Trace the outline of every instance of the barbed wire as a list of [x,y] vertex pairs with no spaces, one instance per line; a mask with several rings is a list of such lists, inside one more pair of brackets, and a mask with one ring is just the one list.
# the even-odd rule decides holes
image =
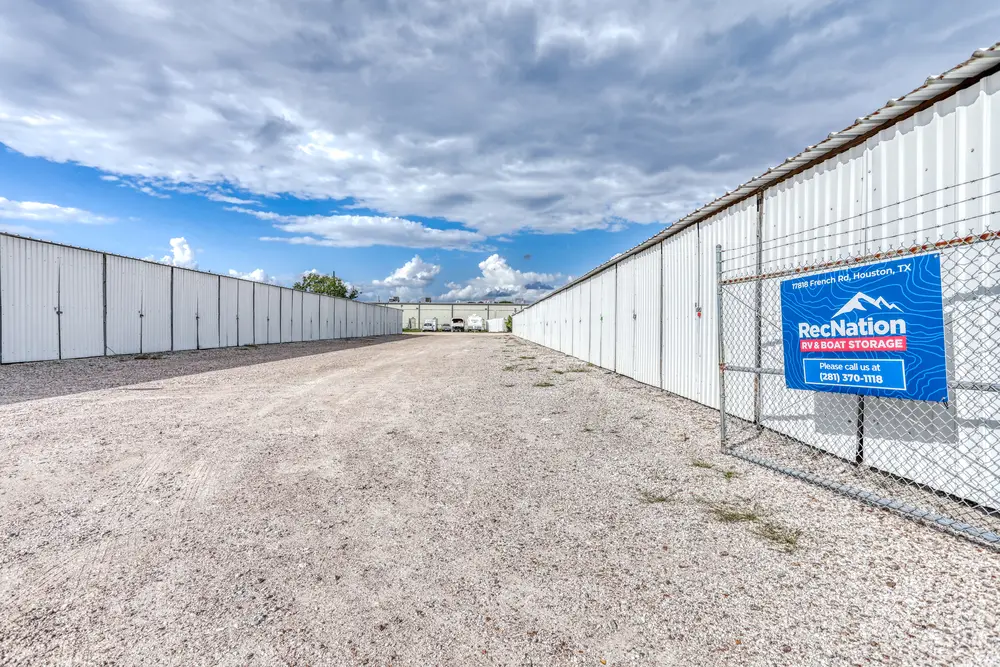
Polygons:
[[[992,178],[1000,177],[1000,171],[989,175],[936,189],[924,192],[920,194],[845,217],[816,226],[761,240],[762,244],[780,240],[802,234],[807,234],[828,227],[838,225],[878,213],[934,195],[938,195],[950,190],[968,186],[984,182]],[[735,246],[729,250],[723,249],[724,259],[726,253],[749,249],[757,250],[757,241],[753,243],[740,246]],[[971,201],[996,194],[997,192],[977,195],[958,202],[950,203],[944,206],[950,206]],[[925,211],[914,214],[910,217],[927,213],[932,211]]]
[[[760,251],[762,255],[795,245],[810,242],[842,236],[858,235],[864,238],[834,247],[839,249],[852,245],[869,243],[868,231],[911,220],[917,218],[934,214],[952,207],[963,205],[988,197],[1000,195],[1000,189],[986,194],[946,205],[937,208],[908,215],[877,223],[870,223],[856,230],[835,230],[827,234],[812,236],[807,240],[795,241],[778,246],[764,247],[766,241],[762,239]],[[955,225],[988,216],[997,215],[1000,211],[993,210],[988,212],[935,224],[932,228],[938,228],[949,225]],[[723,263],[734,262],[741,259],[757,256],[756,243],[752,246],[743,246],[743,248],[755,247],[753,252],[738,255],[727,258],[723,248]],[[818,228],[809,228],[800,233],[810,233]],[[906,235],[911,232],[901,232],[896,238]]]

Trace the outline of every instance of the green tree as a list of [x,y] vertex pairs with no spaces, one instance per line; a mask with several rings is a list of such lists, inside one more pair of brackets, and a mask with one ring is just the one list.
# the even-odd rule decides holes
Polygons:
[[293,289],[337,297],[351,299],[356,299],[361,293],[357,288],[352,287],[349,291],[345,282],[340,278],[334,275],[327,275],[316,273],[310,273],[305,275],[297,282],[293,285]]

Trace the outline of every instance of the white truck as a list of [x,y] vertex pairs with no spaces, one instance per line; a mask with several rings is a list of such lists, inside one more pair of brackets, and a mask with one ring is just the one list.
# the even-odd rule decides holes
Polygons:
[[472,331],[484,331],[483,317],[477,315],[473,315],[468,318],[467,323],[466,330],[471,332]]
[[431,318],[424,321],[422,328],[423,331],[438,331],[438,322],[437,318]]

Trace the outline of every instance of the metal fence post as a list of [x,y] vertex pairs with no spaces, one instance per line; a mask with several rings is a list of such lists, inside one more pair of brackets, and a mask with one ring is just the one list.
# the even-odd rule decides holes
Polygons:
[[758,430],[762,428],[761,424],[762,408],[762,385],[763,377],[761,370],[763,366],[762,349],[762,294],[763,282],[761,278],[763,271],[763,234],[764,196],[762,191],[757,197],[757,229],[756,248],[754,322],[755,320],[755,336],[754,343],[755,349],[754,366],[755,370],[754,379],[754,424],[758,426]]
[[726,447],[726,429],[727,425],[726,414],[725,371],[725,355],[723,318],[722,258],[722,247],[720,243],[716,246],[717,310],[717,319],[719,379],[720,427],[720,447],[724,452]]

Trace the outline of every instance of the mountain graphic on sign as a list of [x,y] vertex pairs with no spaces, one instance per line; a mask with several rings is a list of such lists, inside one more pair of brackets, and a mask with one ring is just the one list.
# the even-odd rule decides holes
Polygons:
[[900,307],[887,301],[883,297],[873,298],[867,295],[862,292],[858,292],[855,296],[842,307],[833,317],[835,318],[839,316],[850,312],[859,311],[867,312],[870,309],[865,306],[866,303],[875,310],[896,310],[902,312]]

